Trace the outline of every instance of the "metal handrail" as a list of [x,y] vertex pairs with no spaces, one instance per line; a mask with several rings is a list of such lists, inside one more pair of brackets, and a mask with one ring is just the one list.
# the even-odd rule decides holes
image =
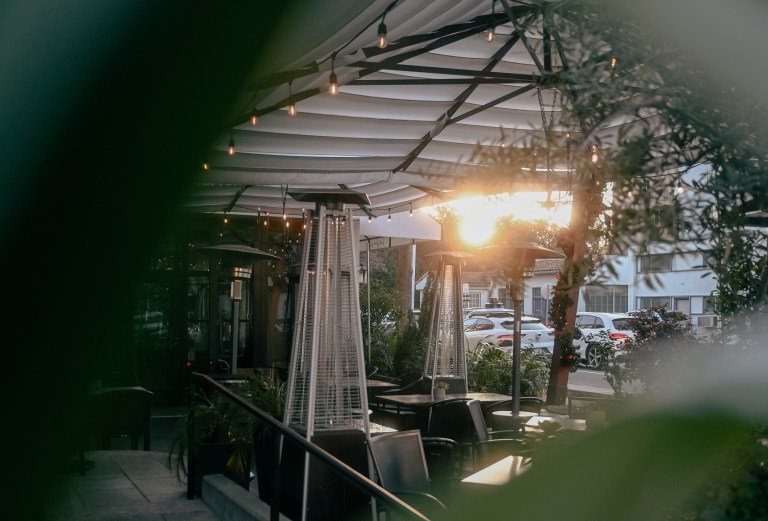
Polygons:
[[[355,470],[331,454],[309,441],[286,425],[207,375],[199,373],[192,372],[190,376],[192,400],[190,407],[190,411],[194,410],[195,384],[204,384],[214,389],[246,411],[256,417],[271,429],[292,442],[303,450],[328,465],[348,483],[375,500],[391,508],[405,519],[429,521],[425,516],[415,509]],[[280,473],[276,472],[274,477],[275,490],[270,506],[270,521],[278,521],[280,514],[279,504],[277,500],[280,482]],[[190,463],[188,481],[188,498],[194,498],[194,465]],[[192,444],[188,445],[188,461],[192,462],[194,458],[191,448]],[[275,453],[275,459],[279,464],[279,455]]]

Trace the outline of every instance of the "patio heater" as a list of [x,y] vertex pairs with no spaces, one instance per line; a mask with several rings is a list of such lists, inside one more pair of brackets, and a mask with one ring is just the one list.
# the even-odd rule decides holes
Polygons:
[[230,283],[230,296],[232,307],[232,329],[231,333],[232,339],[230,373],[234,375],[237,371],[237,364],[239,337],[239,327],[240,303],[242,299],[243,281],[251,279],[253,262],[261,260],[272,261],[281,259],[277,256],[249,246],[240,244],[223,244],[213,246],[201,247],[200,250],[209,254],[219,253],[227,262],[225,275],[229,275],[232,279]]
[[[345,209],[345,204],[371,204],[366,194],[344,189],[295,192],[288,194],[297,201],[315,203],[315,209],[310,213],[304,242],[297,301],[296,318],[283,421],[305,437],[359,471],[367,473],[366,440],[370,438],[364,355],[361,326],[357,261],[353,246],[353,225],[351,209]],[[303,492],[300,501],[302,519],[332,519],[338,517],[354,494],[343,490],[345,485],[315,465],[310,469],[310,456],[304,455],[302,465]],[[300,457],[292,456],[288,447],[284,455],[296,466]]]
[[513,365],[513,416],[518,418],[520,410],[520,366],[524,285],[524,279],[533,277],[534,271],[535,259],[561,258],[565,255],[549,249],[535,243],[523,242],[509,242],[493,246],[487,248],[495,262],[501,265],[502,274],[508,279],[510,292],[512,296],[514,312]]
[[449,384],[448,393],[464,393],[468,391],[466,356],[467,349],[466,338],[463,328],[464,314],[464,299],[461,277],[463,259],[471,254],[463,252],[436,252],[430,256],[440,256],[440,260],[435,283],[424,372],[426,382],[429,387],[425,390],[434,395],[434,385],[441,380]]

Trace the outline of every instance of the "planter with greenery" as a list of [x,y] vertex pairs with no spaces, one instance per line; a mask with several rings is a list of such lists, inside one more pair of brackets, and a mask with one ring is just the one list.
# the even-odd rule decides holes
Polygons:
[[[258,447],[262,445],[260,433],[267,429],[260,428],[261,422],[230,400],[217,393],[199,389],[191,414],[180,419],[175,426],[168,452],[168,467],[175,471],[178,479],[188,478],[188,467],[187,454],[190,448],[196,461],[194,491],[200,495],[203,475],[213,473],[225,474],[245,489],[249,489],[252,454],[256,451],[258,469]],[[230,385],[232,391],[245,397],[267,413],[280,418],[284,396],[284,384],[266,373],[246,374],[242,380]]]

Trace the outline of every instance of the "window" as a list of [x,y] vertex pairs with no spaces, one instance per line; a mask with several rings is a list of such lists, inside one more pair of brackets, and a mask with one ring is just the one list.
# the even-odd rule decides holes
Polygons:
[[480,292],[475,291],[473,292],[468,292],[465,294],[468,298],[468,302],[465,302],[465,307],[470,308],[476,308],[481,307],[481,296]]
[[709,296],[704,297],[703,314],[717,314],[718,312],[719,296]]
[[637,272],[640,273],[663,272],[668,272],[672,270],[672,262],[673,254],[656,254],[654,255],[647,255],[638,257],[638,263]]
[[478,318],[473,330],[489,330],[494,329],[494,323],[491,321],[487,319],[483,318]]
[[624,285],[610,285],[610,286],[586,285],[583,291],[586,311],[592,312],[615,313],[624,313],[628,311],[628,286]]
[[512,309],[514,305],[513,300],[511,296],[508,292],[507,288],[499,288],[498,293],[498,299],[504,308],[508,309]]
[[576,324],[579,328],[586,329],[597,329],[605,327],[603,322],[600,318],[593,315],[587,315],[578,315],[576,319]]
[[550,314],[549,295],[542,295],[542,287],[534,287],[532,290],[532,314],[543,321],[547,320]]
[[664,307],[670,310],[671,297],[641,297],[639,300],[639,309],[648,309],[653,308]]

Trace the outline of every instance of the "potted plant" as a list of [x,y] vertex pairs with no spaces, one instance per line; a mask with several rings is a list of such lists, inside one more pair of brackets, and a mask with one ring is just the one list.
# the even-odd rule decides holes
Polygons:
[[[187,454],[190,449],[196,461],[194,490],[197,494],[201,493],[203,475],[214,473],[223,473],[247,490],[249,486],[251,474],[251,458],[254,432],[257,424],[257,419],[230,400],[220,394],[199,389],[191,415],[183,416],[175,426],[169,447],[168,458],[169,468],[175,470],[178,479],[188,478],[188,467]],[[250,376],[246,379],[232,385],[233,391],[249,398]]]
[[435,400],[444,400],[446,397],[446,393],[449,387],[448,382],[440,381],[434,384],[433,396]]

